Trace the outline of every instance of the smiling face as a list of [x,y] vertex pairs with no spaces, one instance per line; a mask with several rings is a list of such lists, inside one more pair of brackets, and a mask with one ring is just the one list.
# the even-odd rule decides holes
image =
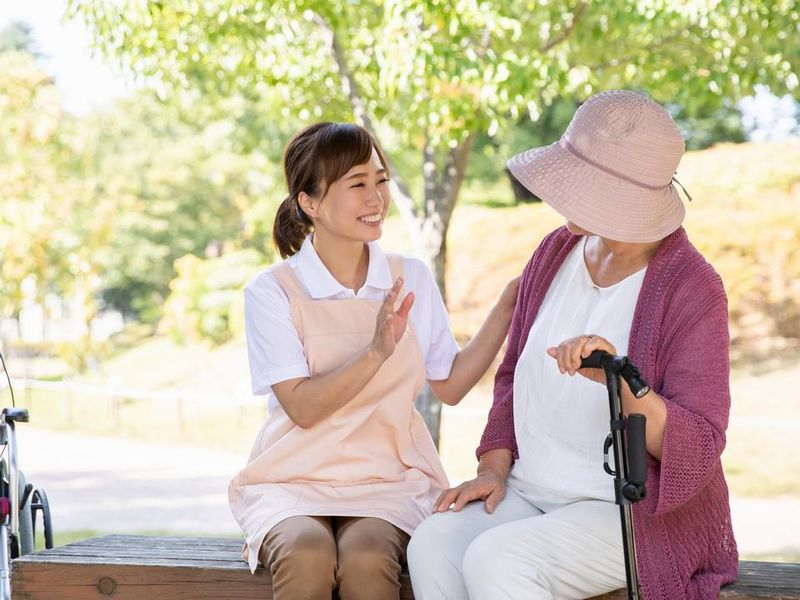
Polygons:
[[314,224],[315,236],[322,236],[328,239],[335,238],[357,242],[367,242],[379,239],[382,233],[382,225],[390,206],[389,178],[377,152],[374,148],[368,162],[354,166],[341,177],[328,185],[327,189],[321,198],[315,198],[304,193],[298,198],[300,205],[306,214],[310,216]]

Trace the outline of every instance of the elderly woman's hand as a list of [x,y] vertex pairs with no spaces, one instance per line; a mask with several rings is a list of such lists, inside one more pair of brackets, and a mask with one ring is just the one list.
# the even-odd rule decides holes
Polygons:
[[456,512],[460,511],[467,504],[472,501],[482,499],[487,513],[492,513],[505,495],[506,489],[506,477],[501,473],[492,469],[488,469],[478,474],[476,478],[465,482],[455,488],[451,488],[442,493],[434,504],[434,512],[445,512],[451,509]]
[[602,350],[616,356],[616,348],[606,339],[600,336],[592,334],[587,334],[568,339],[562,342],[556,347],[547,348],[548,355],[555,359],[562,374],[567,373],[572,376],[578,373],[596,382],[606,386],[606,379],[603,370],[598,368],[580,368],[581,360],[588,357],[594,350]]

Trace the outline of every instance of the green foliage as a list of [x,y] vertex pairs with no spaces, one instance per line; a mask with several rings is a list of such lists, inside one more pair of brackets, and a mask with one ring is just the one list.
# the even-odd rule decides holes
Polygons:
[[42,299],[49,291],[64,294],[80,291],[90,295],[94,285],[94,270],[78,232],[83,229],[78,216],[85,207],[83,192],[85,183],[67,168],[74,133],[71,120],[62,113],[59,98],[51,76],[40,68],[31,54],[12,50],[0,53],[0,196],[4,200],[0,204],[0,312],[6,315],[15,314],[23,297],[22,283],[27,280],[34,299]]
[[38,58],[39,54],[35,47],[32,32],[32,28],[24,22],[20,21],[12,21],[0,30],[0,53],[11,51],[22,52]]
[[558,98],[551,104],[542,108],[538,119],[534,121],[528,115],[515,122],[509,122],[491,138],[488,134],[482,134],[478,139],[471,155],[467,178],[473,187],[478,179],[484,183],[500,179],[509,180],[505,173],[505,161],[515,154],[533,147],[543,146],[557,141],[565,130],[578,106],[577,100],[566,98]]
[[[270,239],[272,219],[280,194],[275,192],[278,173],[273,160],[259,149],[245,153],[235,121],[211,119],[209,111],[194,116],[184,102],[162,102],[149,92],[119,102],[109,109],[79,119],[63,113],[53,80],[30,53],[13,50],[0,52],[0,195],[0,309],[6,315],[15,315],[25,298],[41,302],[49,293],[80,300],[82,318],[88,322],[100,307],[109,306],[152,324],[160,318],[175,273],[174,261],[188,253],[200,257],[210,250],[224,248],[226,252],[248,247],[266,262],[273,258]],[[55,349],[79,370],[102,350],[87,339]],[[204,329],[216,331],[210,323]]]
[[101,342],[93,340],[88,336],[85,336],[76,341],[60,342],[53,344],[50,350],[66,365],[70,373],[82,373],[91,365],[97,361],[101,361],[108,358],[114,353],[111,344],[107,341]]
[[707,148],[719,142],[730,142],[739,143],[744,142],[746,138],[742,121],[742,116],[739,110],[728,103],[717,108],[707,109],[691,117],[687,113],[682,107],[673,107],[673,117],[684,135],[687,150],[695,150]]
[[187,255],[175,261],[177,276],[170,284],[171,293],[165,307],[165,317],[161,322],[159,328],[162,333],[169,333],[175,341],[182,343],[208,340],[216,344],[224,343],[236,335],[241,335],[244,329],[242,321],[242,291],[245,285],[263,264],[264,256],[251,249],[224,254],[220,257],[203,260],[191,255]]
[[274,168],[259,155],[242,155],[226,148],[230,127],[227,123],[193,124],[179,118],[174,109],[145,94],[118,104],[110,111],[87,118],[84,122],[83,150],[79,167],[93,183],[91,192],[94,217],[105,226],[103,243],[96,246],[94,255],[101,271],[101,284],[105,303],[149,322],[159,319],[168,292],[168,283],[175,276],[174,261],[187,253],[202,257],[208,248],[228,242],[230,247],[250,245],[266,256],[271,254],[266,244],[269,227],[259,214],[252,214],[255,207],[271,216],[273,199],[258,203],[253,201],[274,187]]
[[[797,90],[800,12],[789,0],[713,1],[686,3],[681,0],[571,0],[560,2],[525,0],[456,0],[448,3],[425,0],[390,0],[355,2],[348,0],[213,0],[139,1],[70,0],[71,13],[85,20],[101,50],[141,77],[153,82],[163,94],[196,94],[206,111],[222,111],[238,128],[244,147],[266,141],[247,132],[266,130],[265,121],[281,123],[271,130],[283,140],[298,124],[321,119],[353,120],[368,116],[415,192],[422,189],[422,159],[409,153],[428,146],[440,167],[448,151],[472,134],[501,137],[496,152],[518,149],[514,137],[502,137],[521,122],[534,122],[522,127],[523,137],[538,140],[549,137],[551,123],[538,123],[543,116],[561,121],[560,107],[554,113],[546,107],[570,104],[600,90],[617,87],[647,91],[658,101],[679,104],[689,117],[706,116],[763,82],[777,93]],[[484,140],[479,149],[490,152],[494,145]],[[711,130],[703,139],[721,135]]]
[[[0,299],[7,314],[20,302],[20,281],[34,273],[39,294],[81,291],[88,307],[98,295],[108,304],[152,323],[159,318],[177,272],[173,262],[187,254],[200,259],[208,248],[223,246],[226,254],[250,248],[269,263],[271,219],[282,189],[276,163],[289,132],[312,120],[369,118],[415,198],[422,198],[423,184],[447,179],[441,167],[452,148],[477,135],[474,176],[492,190],[504,158],[524,148],[552,140],[564,128],[576,102],[601,89],[617,87],[645,90],[657,100],[681,106],[700,144],[734,133],[727,125],[720,131],[716,110],[729,111],[731,99],[750,91],[756,82],[770,85],[775,93],[797,90],[799,10],[788,0],[709,1],[688,4],[679,0],[602,1],[490,0],[389,0],[354,2],[350,0],[171,0],[70,0],[70,12],[87,23],[100,49],[153,87],[156,95],[142,94],[106,112],[79,120],[62,114],[52,79],[25,52],[0,52],[0,220],[2,227]],[[193,309],[210,315],[192,327],[214,339],[224,339],[231,326],[224,318],[227,296],[210,293]],[[430,148],[438,168],[424,173],[421,148]],[[30,48],[29,39],[0,36],[6,47]],[[696,120],[715,115],[706,129]],[[453,208],[441,205],[438,217]]]

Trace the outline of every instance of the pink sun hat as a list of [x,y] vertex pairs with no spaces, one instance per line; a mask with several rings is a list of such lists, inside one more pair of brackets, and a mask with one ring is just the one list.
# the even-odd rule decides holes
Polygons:
[[680,227],[685,214],[684,206],[672,181],[685,148],[681,133],[665,109],[647,97],[631,91],[613,90],[593,95],[577,110],[561,140],[550,145],[525,151],[512,157],[506,164],[513,176],[524,186],[570,221],[591,233],[617,241],[644,243],[662,239]]

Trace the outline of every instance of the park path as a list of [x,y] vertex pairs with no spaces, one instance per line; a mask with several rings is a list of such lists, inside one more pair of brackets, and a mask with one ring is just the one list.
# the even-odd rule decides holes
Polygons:
[[17,428],[21,465],[29,482],[47,491],[56,531],[89,530],[105,532],[123,532],[156,531],[213,535],[236,535],[239,529],[228,509],[226,492],[229,479],[244,463],[246,456],[191,446],[179,446],[120,438],[97,437],[41,430],[22,425]]
[[[41,430],[21,424],[18,434],[22,465],[30,482],[45,489],[49,497],[56,530],[60,532],[83,530],[103,532],[156,532],[205,535],[238,535],[238,528],[228,509],[226,492],[229,479],[241,466],[246,457],[242,454],[192,447],[125,439],[88,436]],[[778,554],[800,556],[800,497],[761,499],[735,497],[731,499],[735,534],[742,555],[754,557]]]

